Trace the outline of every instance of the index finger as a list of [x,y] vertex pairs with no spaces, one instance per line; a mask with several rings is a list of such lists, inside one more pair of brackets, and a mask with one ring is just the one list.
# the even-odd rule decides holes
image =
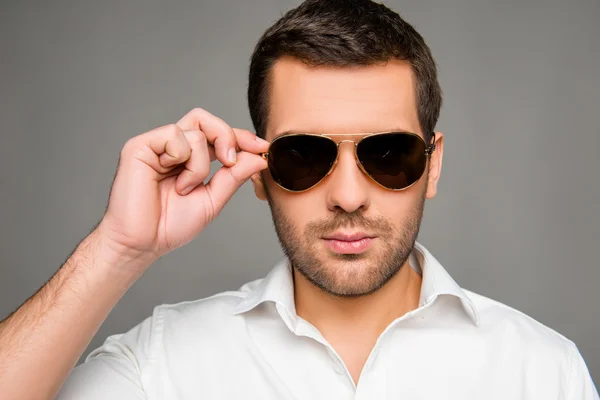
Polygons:
[[231,166],[235,164],[236,158],[236,154],[237,142],[235,134],[233,130],[225,121],[203,109],[199,108],[194,108],[179,120],[176,124],[183,130],[199,130],[203,132],[206,138],[208,143],[214,146],[217,159],[224,165]]
[[[213,145],[216,139],[218,132],[224,128],[227,132],[232,129],[235,137],[235,149],[237,152],[242,151],[246,151],[251,153],[258,154],[268,151],[269,142],[259,137],[251,131],[245,129],[237,128],[231,128],[226,122],[202,109],[194,109],[184,116],[177,124],[184,130],[201,130],[205,135],[209,144]],[[211,161],[216,158],[216,154],[211,154]],[[216,120],[216,127],[214,122]]]
[[255,134],[247,130],[238,128],[233,128],[236,138],[238,146],[237,151],[246,151],[251,153],[258,154],[268,151],[269,146],[269,142],[259,137]]

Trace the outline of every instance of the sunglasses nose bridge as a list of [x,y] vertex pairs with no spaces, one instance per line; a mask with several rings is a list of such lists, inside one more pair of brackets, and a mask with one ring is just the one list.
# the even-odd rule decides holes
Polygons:
[[327,174],[327,176],[331,174],[336,168],[337,165],[340,158],[340,145],[346,142],[352,143],[353,145],[353,151],[352,149],[354,161],[362,172],[365,172],[360,161],[359,162],[357,151],[357,141],[348,139],[344,139],[336,143],[337,147],[337,153],[334,161],[332,165]]
[[336,158],[336,164],[339,157],[340,149],[340,145],[346,142],[352,143],[353,145],[353,150],[356,162],[358,163],[358,159],[356,150],[357,144],[357,143],[355,140],[345,139],[337,143],[338,153],[337,157]]

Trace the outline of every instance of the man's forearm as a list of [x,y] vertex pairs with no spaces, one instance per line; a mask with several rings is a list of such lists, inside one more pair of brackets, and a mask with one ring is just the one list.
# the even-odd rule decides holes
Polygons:
[[142,261],[127,261],[118,257],[110,258],[101,253],[97,232],[94,231],[82,241],[72,255],[46,285],[30,298],[15,312],[0,324],[0,398],[13,399],[49,399],[54,397],[81,355],[109,313],[122,296],[139,277],[141,268],[134,264]]

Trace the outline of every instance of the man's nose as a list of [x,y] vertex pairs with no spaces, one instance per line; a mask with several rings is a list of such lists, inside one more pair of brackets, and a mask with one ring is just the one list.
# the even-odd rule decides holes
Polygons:
[[338,211],[342,210],[349,213],[353,212],[361,208],[366,209],[369,204],[369,199],[370,182],[358,165],[354,150],[354,143],[349,141],[339,143],[339,152],[337,162],[329,177],[327,198],[328,208],[332,211]]

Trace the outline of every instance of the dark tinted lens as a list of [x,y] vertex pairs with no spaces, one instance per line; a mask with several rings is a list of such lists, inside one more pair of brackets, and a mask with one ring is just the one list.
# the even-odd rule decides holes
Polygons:
[[300,191],[305,190],[315,185],[326,176],[335,161],[337,150],[336,143],[324,137],[304,135],[291,135],[282,137],[273,141],[269,149],[268,166],[273,179],[286,189],[293,191]]
[[414,135],[402,133],[391,133],[387,134],[375,135],[364,138],[357,147],[357,155],[366,172],[381,185],[391,189],[403,189],[419,180],[423,173],[426,165],[425,144],[421,138]]

